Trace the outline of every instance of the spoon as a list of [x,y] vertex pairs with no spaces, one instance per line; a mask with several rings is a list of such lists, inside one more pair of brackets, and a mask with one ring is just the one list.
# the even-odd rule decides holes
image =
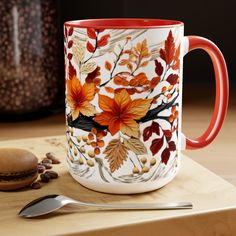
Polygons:
[[23,207],[19,213],[19,216],[27,218],[31,218],[48,214],[57,210],[68,204],[75,204],[79,206],[86,207],[93,207],[105,209],[123,210],[149,210],[154,209],[158,210],[181,209],[190,209],[193,207],[192,203],[188,202],[166,203],[147,203],[141,204],[143,203],[129,204],[118,204],[96,203],[91,203],[78,201],[68,197],[60,195],[54,195],[47,195],[36,199],[27,204],[25,207]]

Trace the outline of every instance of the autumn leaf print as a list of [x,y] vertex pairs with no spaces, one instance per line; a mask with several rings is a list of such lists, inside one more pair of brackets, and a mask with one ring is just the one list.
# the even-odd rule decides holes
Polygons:
[[112,173],[120,168],[127,159],[128,152],[127,149],[123,143],[118,139],[112,139],[108,144],[104,152],[104,153],[106,156],[105,158],[108,160],[110,169]]
[[74,75],[72,79],[66,81],[67,91],[67,102],[71,109],[72,119],[74,120],[78,117],[80,113],[84,115],[85,116],[94,116],[96,112],[94,106],[89,102],[93,100],[95,93],[95,87],[93,83],[86,83],[82,86],[78,78]]
[[174,56],[175,50],[175,45],[174,40],[171,29],[169,33],[169,34],[166,40],[165,39],[165,44],[164,49],[160,49],[160,56],[166,63],[167,64],[169,65],[172,61]]
[[140,155],[147,154],[147,150],[145,146],[139,139],[135,138],[132,138],[128,139],[124,139],[124,144],[127,148],[135,153],[135,154]]
[[139,126],[136,120],[140,119],[145,116],[149,109],[152,99],[134,99],[133,101],[127,91],[124,89],[114,94],[114,99],[104,95],[99,95],[99,106],[103,111],[94,118],[95,121],[101,125],[108,126],[108,129],[113,136],[119,131],[121,131],[125,134],[131,137],[138,137],[139,131]]

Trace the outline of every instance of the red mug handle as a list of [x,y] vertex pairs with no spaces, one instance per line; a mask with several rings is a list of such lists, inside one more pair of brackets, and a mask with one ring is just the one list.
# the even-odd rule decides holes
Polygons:
[[185,36],[184,39],[184,49],[186,53],[196,49],[202,49],[206,51],[210,57],[212,61],[215,73],[216,89],[215,105],[213,115],[210,123],[206,131],[199,137],[194,139],[190,138],[184,137],[185,145],[184,145],[186,149],[196,149],[204,147],[211,143],[215,138],[221,128],[226,115],[228,105],[229,89],[228,75],[227,68],[223,55],[219,49],[214,43],[209,40],[202,37],[196,36]]

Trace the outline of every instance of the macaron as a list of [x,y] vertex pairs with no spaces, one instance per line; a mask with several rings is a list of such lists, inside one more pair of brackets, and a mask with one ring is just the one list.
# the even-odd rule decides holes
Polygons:
[[29,185],[36,180],[36,179],[38,175],[37,164],[38,166],[38,160],[36,156],[32,153],[28,151],[23,149],[9,148],[1,148],[0,151],[0,190],[14,190],[19,189],[25,187]]

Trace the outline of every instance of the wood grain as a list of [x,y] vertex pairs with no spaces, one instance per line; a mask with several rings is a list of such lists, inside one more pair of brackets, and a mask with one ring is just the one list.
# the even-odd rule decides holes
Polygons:
[[[78,184],[68,173],[66,165],[66,153],[64,136],[51,137],[20,140],[15,140],[0,142],[0,147],[7,147],[11,146],[25,148],[35,153],[39,158],[43,158],[46,152],[53,151],[62,162],[60,165],[55,165],[54,169],[58,171],[60,176],[59,179],[52,181],[39,190],[32,190],[26,189],[15,192],[0,192],[0,207],[1,211],[0,220],[0,229],[1,235],[88,235],[92,236],[121,235],[158,235],[176,235],[176,231],[180,235],[235,235],[236,227],[234,220],[236,216],[236,188],[232,185],[190,159],[183,155],[182,158],[182,166],[180,172],[177,176],[171,183],[159,190],[151,192],[147,194],[127,195],[112,195],[95,192],[85,188]],[[121,202],[125,203],[134,202],[158,202],[181,201],[190,201],[194,204],[194,208],[190,210],[152,211],[105,211],[89,209],[84,209],[79,212],[70,213],[65,209],[48,217],[43,217],[36,219],[24,219],[17,216],[20,208],[33,199],[48,194],[62,194],[85,201],[100,202]]]

